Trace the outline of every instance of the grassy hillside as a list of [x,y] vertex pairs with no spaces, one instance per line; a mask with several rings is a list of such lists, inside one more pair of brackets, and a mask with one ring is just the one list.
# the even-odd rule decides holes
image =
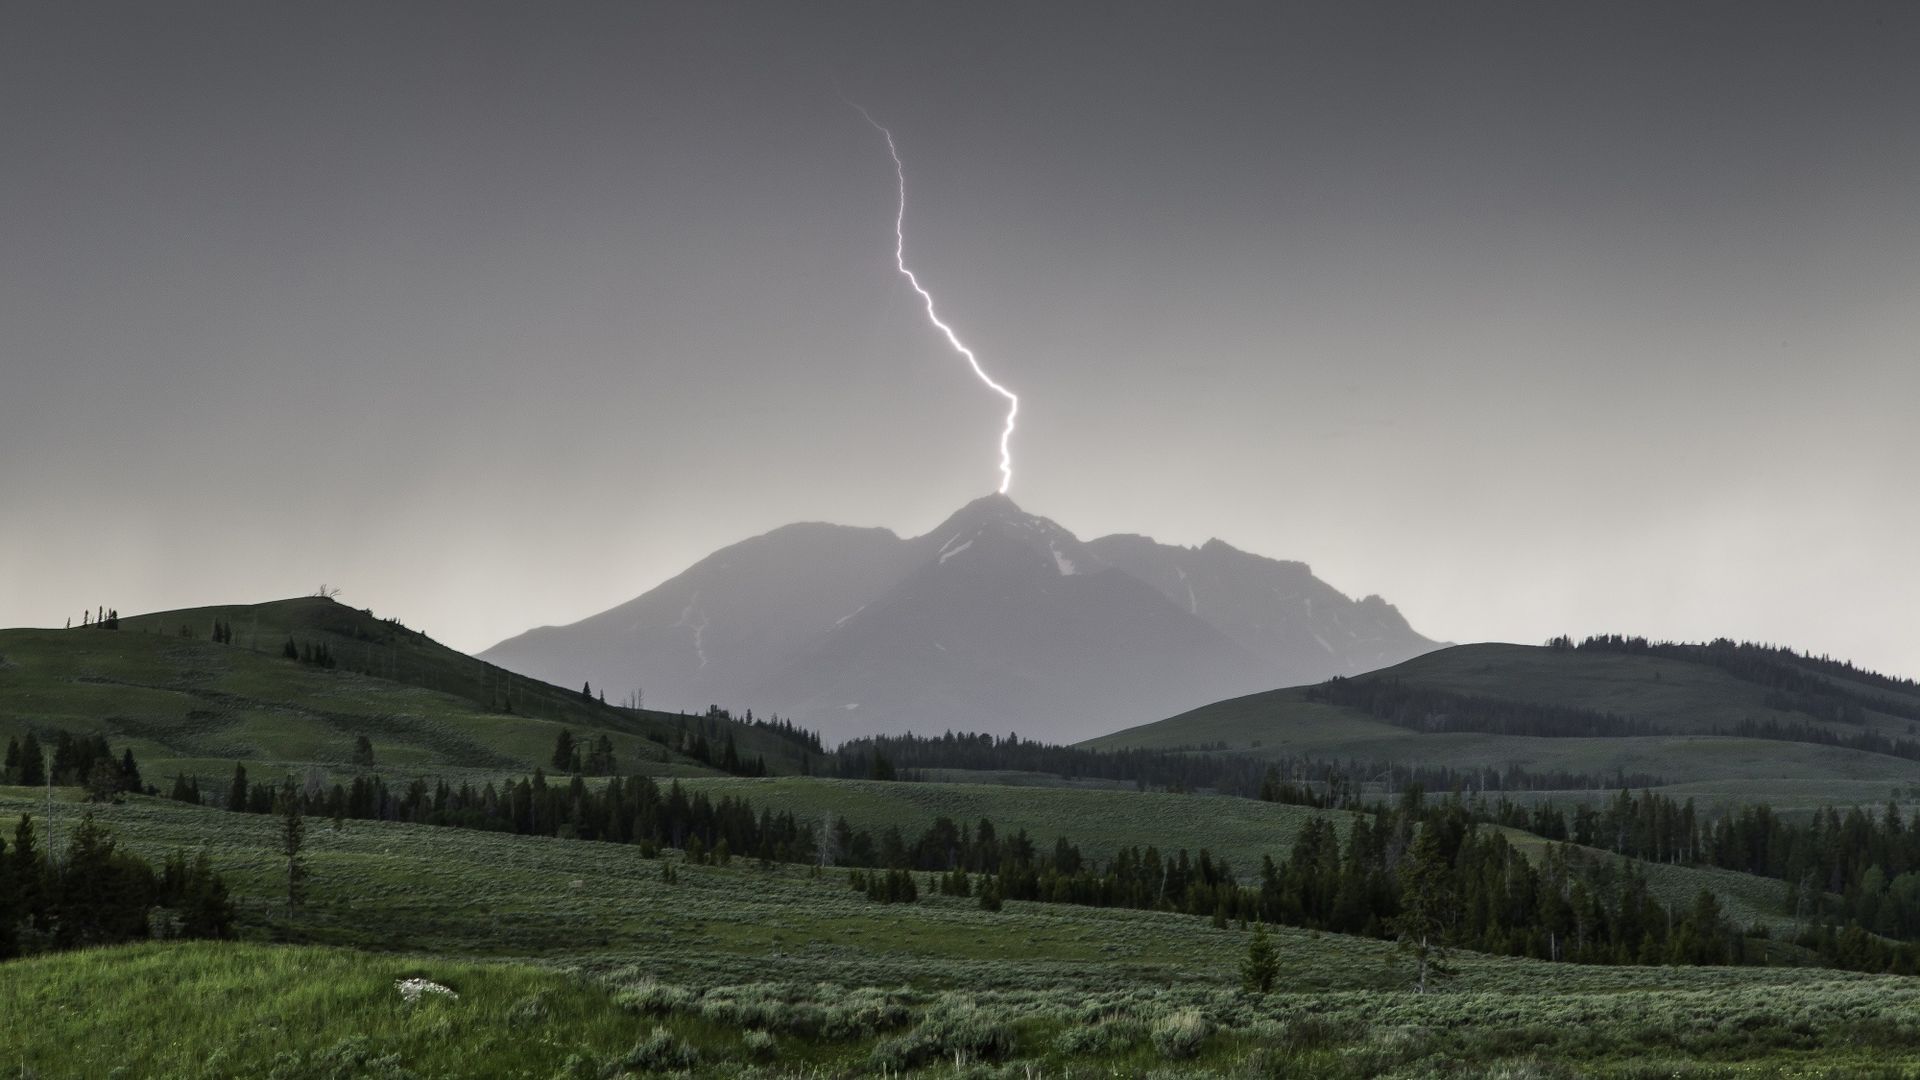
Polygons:
[[[521,771],[548,765],[556,737],[563,728],[589,739],[604,733],[613,740],[623,772],[700,773],[715,771],[666,748],[688,723],[718,740],[733,732],[743,756],[765,755],[774,769],[799,767],[795,744],[742,724],[615,707],[493,667],[437,643],[426,635],[326,599],[304,598],[257,605],[201,608],[122,618],[120,630],[0,630],[0,738],[30,728],[104,733],[115,746],[130,745],[153,780],[182,771],[223,778],[236,760],[273,766],[345,766],[359,734],[373,740],[376,764],[392,772]],[[299,648],[326,647],[336,662],[332,669],[285,658],[281,650],[290,639]],[[232,645],[211,640],[216,620],[233,628]]]
[[[1308,688],[1289,688],[1218,702],[1157,723],[1123,731],[1082,744],[1094,749],[1207,747],[1260,756],[1301,755],[1345,760],[1440,765],[1463,770],[1507,767],[1612,775],[1618,773],[1655,775],[1671,783],[1762,782],[1749,792],[1765,798],[1772,780],[1797,783],[1844,782],[1879,792],[1920,779],[1920,762],[1846,747],[1723,735],[1745,721],[1797,724],[1847,734],[1868,730],[1906,738],[1912,721],[1867,709],[1860,725],[1833,723],[1811,714],[1771,707],[1768,689],[1708,664],[1664,657],[1489,644],[1445,649],[1355,680],[1393,680],[1415,687],[1500,701],[1589,710],[1643,721],[1653,733],[1633,736],[1564,738],[1457,731],[1421,731],[1380,720],[1360,710],[1313,700]],[[1870,694],[1907,701],[1911,695],[1873,687]]]
[[[1411,996],[1385,942],[1277,928],[1281,992],[1251,999],[1233,988],[1248,932],[1174,914],[1013,903],[994,914],[952,897],[882,907],[849,891],[842,875],[788,867],[678,865],[674,883],[634,848],[383,823],[311,824],[313,891],[308,908],[290,920],[280,908],[274,819],[147,800],[94,810],[127,846],[148,855],[203,844],[236,889],[245,944],[159,944],[41,957],[8,965],[0,1017],[15,1063],[43,1076],[158,1075],[418,1075],[593,1076],[685,1063],[707,1076],[867,1073],[918,1061],[947,1076],[953,1049],[1063,1076],[1133,1074],[1423,1075],[1473,1066],[1535,1076],[1544,1057],[1585,1073],[1618,1075],[1829,1074],[1834,1067],[1920,1063],[1907,1015],[1920,1003],[1920,984],[1815,970],[1579,967],[1463,954],[1446,993]],[[393,980],[431,978],[461,995],[404,1005]],[[35,793],[0,791],[0,818],[39,806]],[[53,814],[63,834],[85,807],[61,801]]]

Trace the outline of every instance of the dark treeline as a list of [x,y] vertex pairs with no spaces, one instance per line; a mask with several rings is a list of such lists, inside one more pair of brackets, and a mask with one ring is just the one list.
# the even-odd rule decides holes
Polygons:
[[751,776],[771,775],[762,754],[747,759],[740,753],[735,735],[734,721],[722,710],[715,708],[702,717],[673,717],[677,730],[673,732],[648,736],[675,751],[698,762],[734,775]]
[[1848,810],[1825,807],[1804,823],[1785,820],[1765,805],[1748,806],[1707,823],[1697,814],[1691,799],[1683,803],[1651,791],[1636,795],[1622,791],[1604,809],[1578,808],[1573,827],[1581,843],[1644,859],[1710,866],[1786,881],[1790,911],[1798,917],[1823,919],[1902,941],[1920,941],[1920,819],[1908,823],[1891,802],[1878,816],[1855,807]]
[[1348,679],[1337,677],[1307,690],[1308,700],[1355,709],[1385,722],[1423,732],[1464,732],[1543,737],[1620,737],[1658,734],[1657,730],[1644,720],[1596,710],[1488,698],[1408,684],[1399,680],[1377,677]]
[[[1565,836],[1569,826],[1551,807],[1524,812],[1507,803],[1492,815],[1457,797],[1430,807],[1415,786],[1396,805],[1356,816],[1343,843],[1330,819],[1315,818],[1284,860],[1264,859],[1257,880],[1245,882],[1211,854],[1130,846],[1102,864],[1062,836],[1043,846],[1023,830],[1005,834],[987,818],[969,826],[943,817],[914,837],[892,825],[874,832],[835,818],[825,829],[727,795],[717,801],[637,775],[590,787],[581,776],[556,784],[537,772],[499,787],[416,780],[399,790],[372,776],[322,790],[236,784],[237,805],[274,813],[291,797],[309,814],[390,820],[637,845],[647,854],[678,847],[693,861],[725,865],[736,858],[860,868],[852,883],[878,902],[914,902],[920,889],[899,875],[926,872],[928,892],[976,896],[986,910],[1014,900],[1170,911],[1227,920],[1255,920],[1496,953],[1593,964],[1738,963],[1748,959],[1750,935],[1724,917],[1710,892],[1679,908],[1661,905],[1633,864],[1556,842],[1536,866],[1489,824],[1500,815]],[[1872,937],[1848,910],[1822,912],[1802,940],[1828,963],[1870,970],[1913,971],[1916,949]],[[1571,830],[1599,841],[1608,830],[1655,850],[1698,850],[1702,835],[1691,814],[1677,813],[1693,834],[1650,840],[1638,824],[1622,824],[1611,811],[1588,812]],[[1667,810],[1620,810],[1671,835]],[[1731,850],[1743,834],[1730,828],[1722,842]]]
[[[1429,790],[1508,791],[1599,789],[1661,786],[1661,778],[1642,774],[1590,774],[1551,770],[1528,770],[1517,765],[1468,769],[1401,763],[1324,760],[1287,755],[1260,757],[1212,752],[1228,750],[1224,744],[1166,749],[1095,750],[985,734],[948,732],[936,737],[905,735],[868,737],[841,744],[821,771],[827,775],[853,779],[920,779],[928,769],[1001,770],[1046,773],[1069,779],[1103,779],[1131,783],[1141,790],[1201,791],[1317,806],[1355,806],[1364,785],[1383,785],[1392,792],[1417,784]],[[1289,785],[1298,793],[1293,797],[1278,797],[1275,784]]]
[[299,642],[291,636],[282,645],[282,654],[283,658],[331,670],[338,665],[327,642]]
[[1576,643],[1564,636],[1548,641],[1550,648],[1657,656],[1709,664],[1739,679],[1762,686],[1780,695],[1769,700],[1769,707],[1808,712],[1823,719],[1864,722],[1863,709],[1920,722],[1920,701],[1869,693],[1834,683],[1832,677],[1905,695],[1920,695],[1920,682],[1881,675],[1832,658],[1802,655],[1790,649],[1722,638],[1703,644],[1651,641],[1647,638],[1619,635],[1597,635]]
[[31,816],[22,815],[9,842],[0,837],[0,959],[32,952],[125,942],[153,937],[219,938],[229,936],[233,915],[224,881],[214,872],[204,851],[191,859],[177,850],[157,873],[145,860],[118,848],[115,839],[88,814],[81,818],[58,861],[44,854]]
[[1894,737],[1869,729],[1843,733],[1801,722],[1783,724],[1776,720],[1759,721],[1749,718],[1735,725],[1732,733],[1744,737],[1782,741],[1827,745],[1905,758],[1911,760],[1920,760],[1920,740]]
[[[83,618],[82,627],[87,628],[109,630],[120,630],[120,617],[117,610],[104,607],[100,607],[91,612],[83,611]],[[67,625],[70,629],[72,625],[69,619]]]
[[711,705],[706,715],[710,719],[745,725],[756,730],[793,744],[803,757],[809,753],[817,756],[826,754],[819,732],[801,727],[791,721],[775,716],[757,719],[750,708],[741,717],[736,718],[728,711],[716,705]]
[[124,792],[157,793],[143,782],[138,764],[129,747],[116,757],[103,735],[78,736],[64,730],[55,732],[50,760],[45,746],[32,730],[23,737],[10,737],[0,772],[0,784],[27,786],[85,786],[95,800],[114,797]]

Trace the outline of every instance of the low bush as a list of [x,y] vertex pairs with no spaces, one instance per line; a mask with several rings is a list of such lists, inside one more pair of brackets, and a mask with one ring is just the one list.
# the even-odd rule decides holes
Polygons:
[[693,1068],[699,1061],[699,1054],[694,1048],[663,1028],[655,1028],[648,1037],[635,1045],[619,1062],[627,1069],[645,1071],[662,1071]]
[[1167,1060],[1184,1060],[1196,1056],[1213,1030],[1213,1026],[1202,1013],[1194,1009],[1184,1009],[1164,1015],[1152,1026],[1150,1038],[1155,1048]]

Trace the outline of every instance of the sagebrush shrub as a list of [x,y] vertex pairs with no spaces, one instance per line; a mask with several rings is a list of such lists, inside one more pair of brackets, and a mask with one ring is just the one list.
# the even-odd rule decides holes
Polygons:
[[638,1043],[626,1054],[621,1063],[625,1068],[646,1071],[660,1071],[691,1068],[698,1064],[699,1056],[695,1049],[663,1028],[655,1028],[647,1038]]
[[1172,1060],[1183,1060],[1196,1056],[1212,1031],[1212,1025],[1199,1010],[1183,1009],[1163,1016],[1152,1026],[1151,1040],[1156,1050],[1165,1058]]

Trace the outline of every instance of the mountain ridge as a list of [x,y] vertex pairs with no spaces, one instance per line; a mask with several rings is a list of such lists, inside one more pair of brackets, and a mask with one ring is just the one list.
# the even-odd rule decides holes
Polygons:
[[660,707],[699,709],[714,703],[778,713],[835,738],[911,729],[1018,730],[1053,740],[1088,737],[1231,695],[1383,666],[1438,647],[1377,596],[1355,601],[1313,575],[1307,564],[1250,554],[1216,539],[1196,548],[1168,546],[1132,533],[1084,540],[998,493],[970,501],[927,532],[906,538],[884,528],[796,522],[722,548],[640,596],[572,624],[531,629],[479,654],[493,663],[564,686],[589,681],[619,694],[637,688]]

